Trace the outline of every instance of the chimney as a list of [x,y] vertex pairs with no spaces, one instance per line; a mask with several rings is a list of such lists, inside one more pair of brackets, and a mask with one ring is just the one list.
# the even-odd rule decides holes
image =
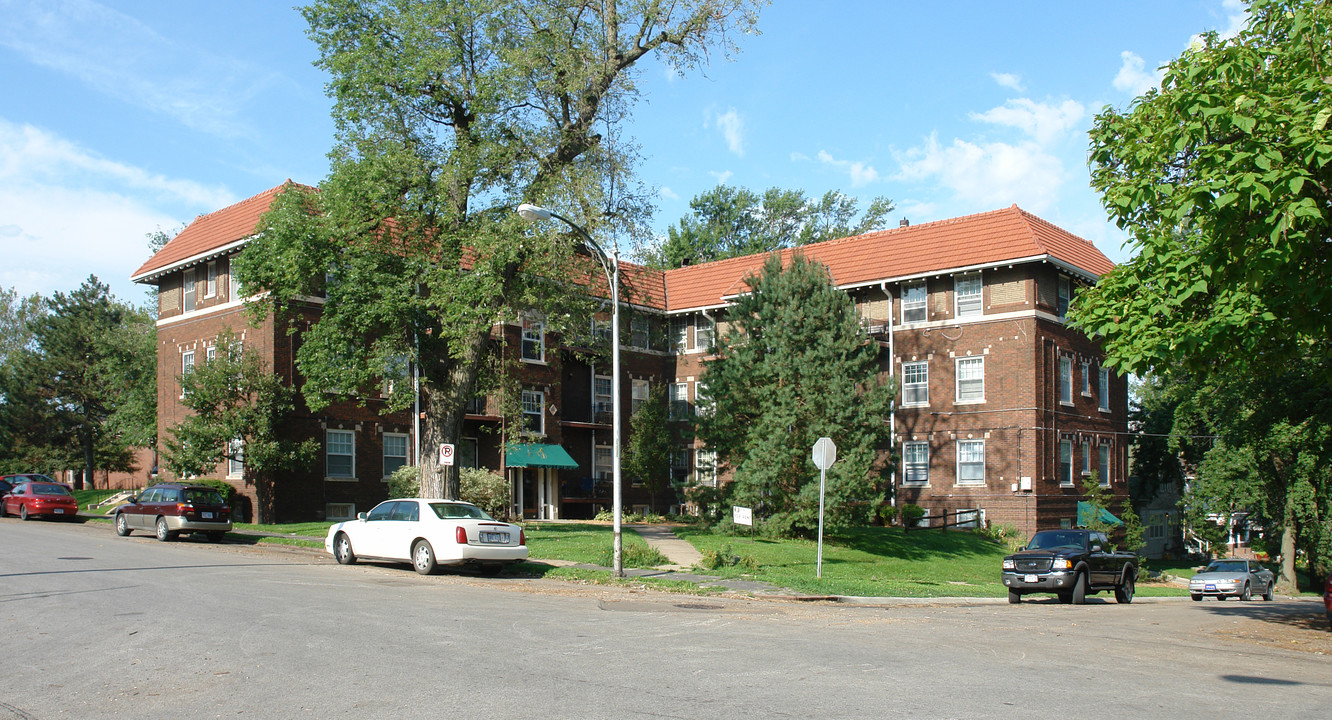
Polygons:
[[900,220],[899,227],[907,227],[911,224],[908,219],[904,217]]
[[684,257],[681,261],[681,267],[689,266],[691,263],[691,257]]

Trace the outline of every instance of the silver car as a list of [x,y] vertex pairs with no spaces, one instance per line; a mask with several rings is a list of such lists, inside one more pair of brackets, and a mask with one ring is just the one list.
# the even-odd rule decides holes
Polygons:
[[1255,594],[1260,594],[1266,602],[1274,599],[1274,574],[1256,561],[1233,559],[1213,560],[1204,570],[1189,580],[1189,590],[1193,601],[1200,601],[1205,597],[1215,597],[1222,601],[1231,596],[1247,601]]

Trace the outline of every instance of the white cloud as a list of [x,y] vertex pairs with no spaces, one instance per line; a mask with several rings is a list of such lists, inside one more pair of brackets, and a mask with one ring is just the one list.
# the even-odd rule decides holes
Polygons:
[[971,113],[971,119],[988,123],[1020,129],[1041,145],[1056,141],[1080,123],[1085,114],[1084,106],[1072,100],[1066,100],[1057,105],[1040,103],[1024,98],[1008,100],[1004,105],[979,114]]
[[0,46],[7,47],[31,63],[71,75],[98,92],[175,119],[189,127],[220,136],[236,136],[251,132],[237,117],[236,111],[265,87],[281,80],[274,73],[241,61],[212,56],[169,40],[134,18],[89,0],[46,0],[30,3],[6,3],[6,20],[0,24]]
[[719,185],[725,184],[733,175],[732,171],[726,170],[728,171],[709,171],[709,175],[715,178]]
[[993,72],[989,74],[997,84],[1003,87],[1009,88],[1017,92],[1024,92],[1025,90],[1022,84],[1020,76],[1009,73],[1001,73]]
[[101,157],[57,136],[28,125],[17,125],[0,118],[0,215],[5,224],[0,236],[5,262],[0,268],[0,284],[25,294],[72,290],[92,273],[108,283],[120,298],[136,302],[142,297],[128,282],[129,275],[149,256],[145,236],[158,229],[174,231],[184,218],[231,204],[237,199],[226,190],[171,178]]
[[744,119],[734,107],[728,108],[726,112],[719,112],[713,107],[709,107],[704,111],[703,126],[706,129],[716,128],[722,135],[730,152],[740,157],[744,157],[746,137],[746,131]]
[[850,178],[852,187],[860,187],[879,180],[879,174],[873,166],[857,161],[836,160],[831,154],[821,150],[818,154],[818,160],[826,166],[847,174]]
[[1012,144],[1000,142],[974,143],[956,139],[948,146],[940,145],[936,135],[931,135],[922,147],[914,148],[899,156],[901,171],[895,180],[936,183],[948,189],[967,206],[979,209],[993,209],[1015,203],[1030,211],[1039,213],[1053,206],[1067,174],[1060,159],[1035,142]]
[[660,196],[669,200],[680,200],[679,195],[667,186],[663,186],[658,189],[658,193]]
[[1236,37],[1248,22],[1249,16],[1247,9],[1241,0],[1224,0],[1222,6],[1228,13],[1226,17],[1227,25],[1217,31],[1220,36],[1227,39]]
[[1131,96],[1136,97],[1145,93],[1150,89],[1159,87],[1164,75],[1164,70],[1160,69],[1148,72],[1145,66],[1145,62],[1141,57],[1130,51],[1121,52],[1122,64],[1120,69],[1113,81],[1113,87]]

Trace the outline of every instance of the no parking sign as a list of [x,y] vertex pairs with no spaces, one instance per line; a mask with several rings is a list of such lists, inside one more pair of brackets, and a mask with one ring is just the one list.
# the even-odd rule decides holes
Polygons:
[[443,466],[452,466],[454,462],[455,445],[451,444],[441,444],[439,450],[439,464]]

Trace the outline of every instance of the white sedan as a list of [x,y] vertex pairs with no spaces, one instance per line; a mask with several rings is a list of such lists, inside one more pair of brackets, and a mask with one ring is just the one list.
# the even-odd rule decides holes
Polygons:
[[357,519],[330,526],[325,542],[326,548],[340,564],[354,564],[358,558],[411,562],[418,573],[430,575],[441,565],[473,565],[486,575],[496,575],[505,565],[521,562],[528,557],[524,531],[519,526],[495,520],[478,507],[470,503],[437,499],[387,499],[367,513],[360,513]]

